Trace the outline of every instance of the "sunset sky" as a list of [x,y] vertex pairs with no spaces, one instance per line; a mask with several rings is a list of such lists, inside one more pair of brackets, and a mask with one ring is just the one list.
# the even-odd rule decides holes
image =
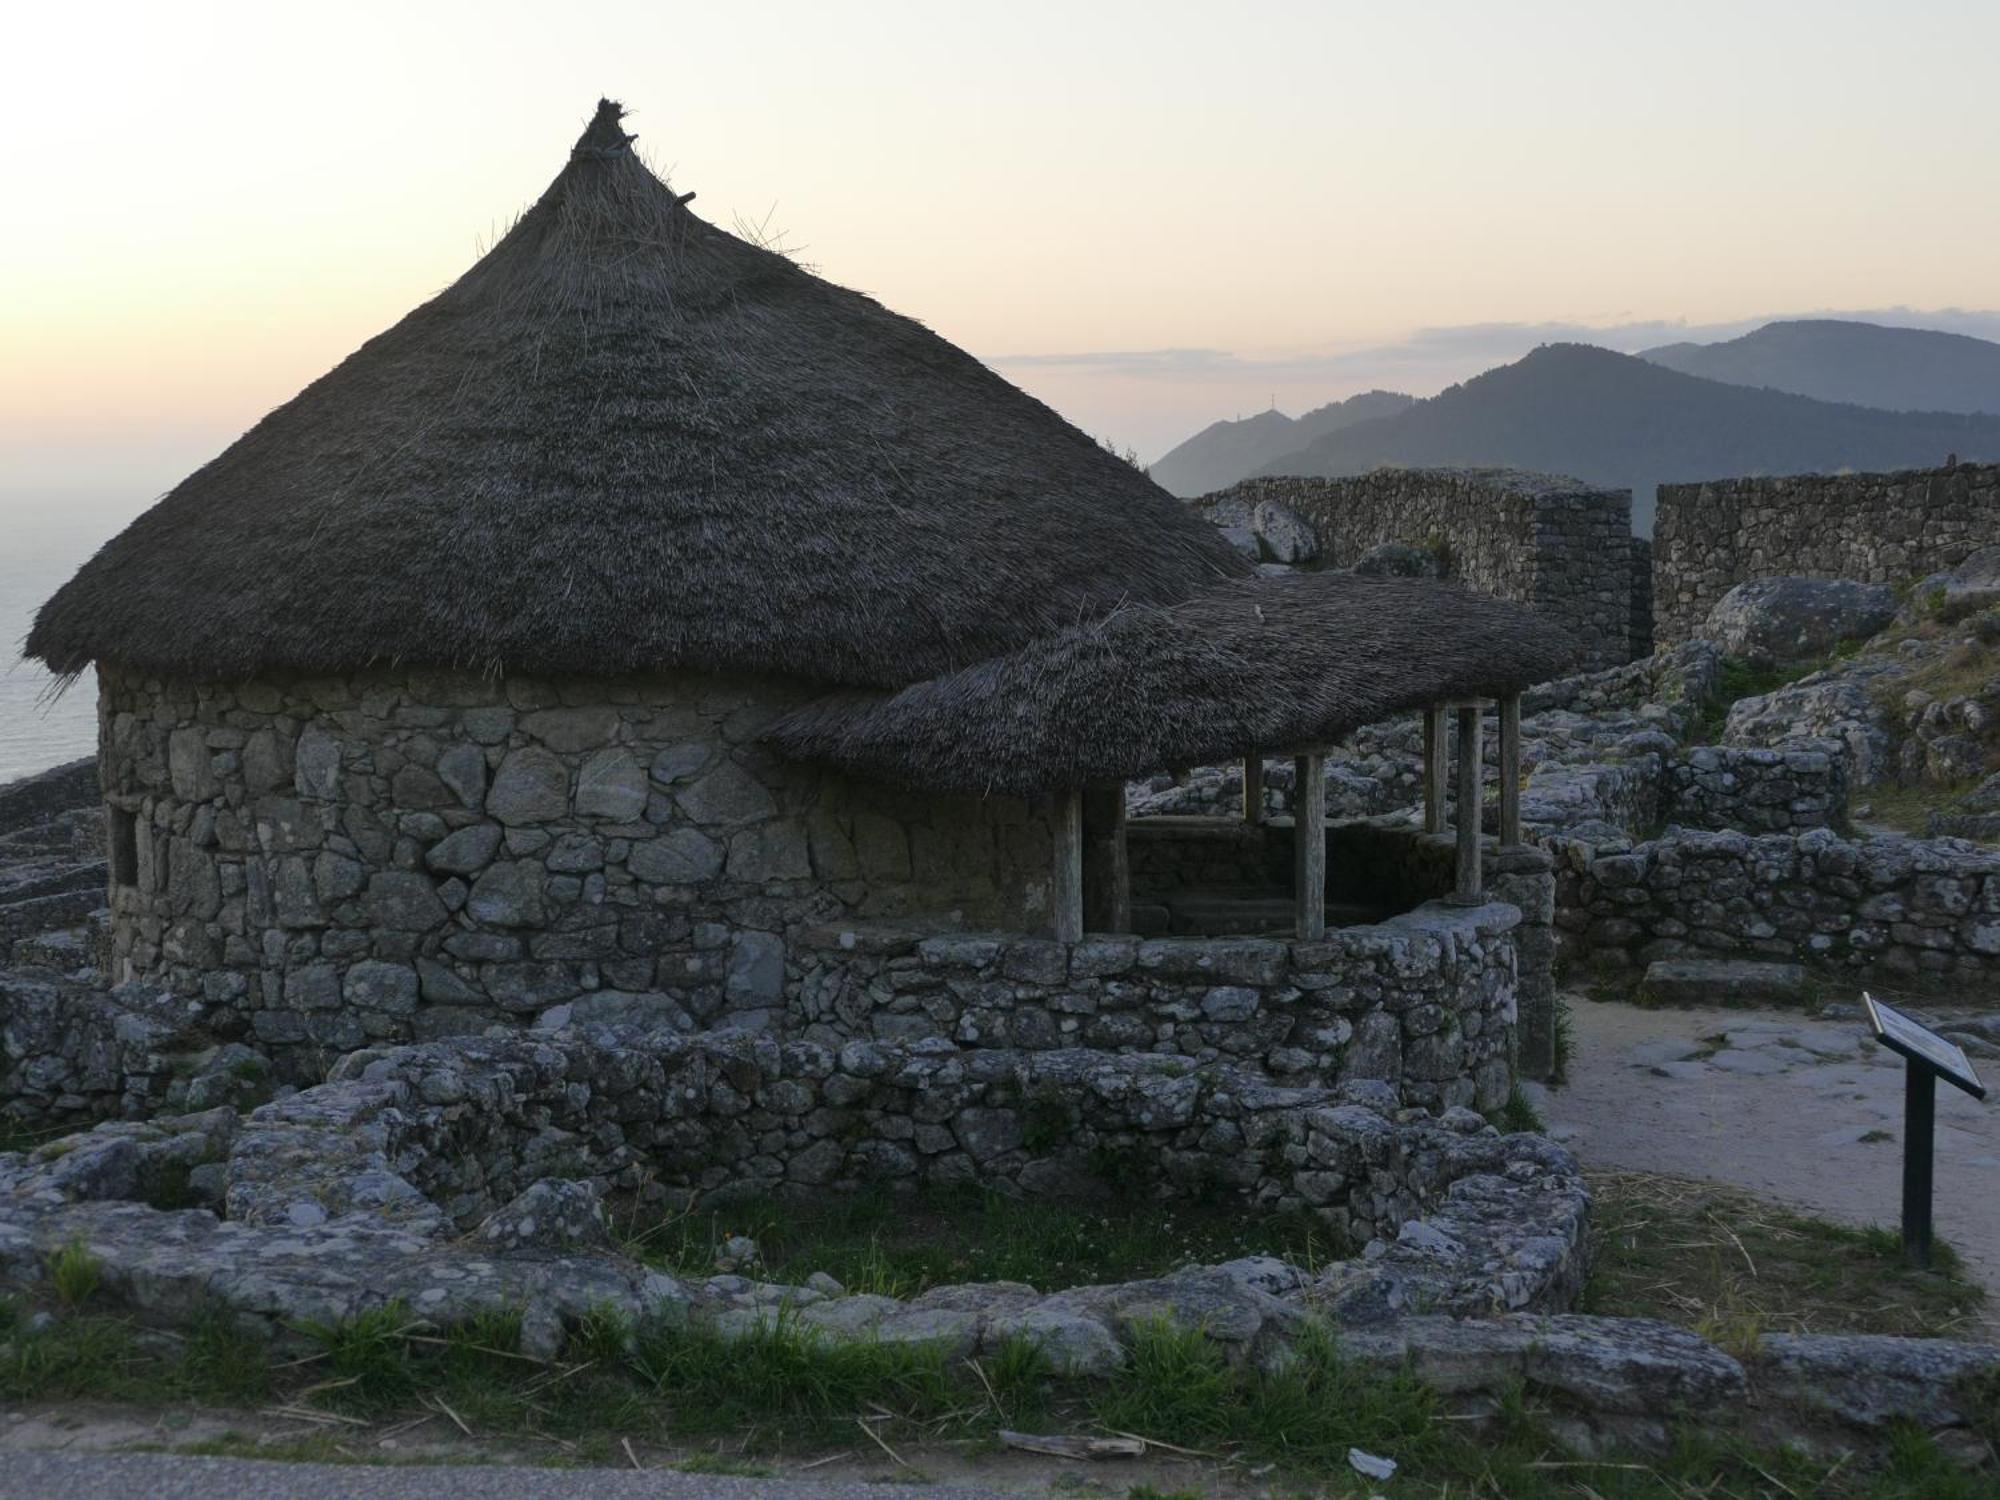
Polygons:
[[642,151],[715,221],[764,220],[824,276],[868,291],[990,361],[1089,430],[1155,455],[1210,419],[1277,404],[1295,410],[1378,383],[1426,393],[1578,326],[1628,348],[1700,328],[1817,309],[1995,309],[2000,113],[1991,106],[2000,6],[1988,3],[1470,4],[1039,3],[587,4],[265,4],[34,6],[11,13],[0,96],[0,504],[19,516],[69,497],[138,507],[375,332],[457,276],[555,174],[600,92],[626,100]]

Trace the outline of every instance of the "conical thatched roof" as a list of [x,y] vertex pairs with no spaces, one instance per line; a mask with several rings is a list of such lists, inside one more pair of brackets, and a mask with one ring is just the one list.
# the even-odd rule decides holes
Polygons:
[[60,673],[103,659],[170,675],[228,679],[280,668],[331,672],[393,661],[500,671],[606,673],[667,667],[786,672],[830,682],[894,686],[962,667],[1130,603],[1169,603],[1248,567],[1216,534],[1143,476],[970,357],[908,319],[702,221],[633,154],[616,105],[604,102],[550,189],[495,248],[453,286],[368,343],[188,479],[97,554],[41,611],[25,648]]
[[765,738],[790,755],[905,784],[954,791],[1036,794],[1264,751],[1277,753],[1331,743],[1357,728],[1439,700],[1510,693],[1557,676],[1576,661],[1576,642],[1524,606],[1473,594],[1454,584],[1329,572],[1228,581],[1178,606],[1132,606],[1035,642],[1017,652],[888,694],[842,691],[781,718]]

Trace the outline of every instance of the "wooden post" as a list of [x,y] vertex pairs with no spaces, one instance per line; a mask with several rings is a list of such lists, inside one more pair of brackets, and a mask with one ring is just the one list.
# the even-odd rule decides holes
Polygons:
[[1326,801],[1322,754],[1310,753],[1295,757],[1294,815],[1296,928],[1299,939],[1316,940],[1325,936],[1326,836]]
[[1089,785],[1083,795],[1083,859],[1084,931],[1119,933],[1130,931],[1130,877],[1126,830],[1125,786],[1120,782]]
[[1424,832],[1436,834],[1444,831],[1448,760],[1447,709],[1444,704],[1434,704],[1424,710],[1424,755],[1423,778],[1424,808]]
[[1521,843],[1520,787],[1521,771],[1521,700],[1519,694],[1509,694],[1500,698],[1498,708],[1499,843],[1503,848]]
[[1457,870],[1453,902],[1463,905],[1478,905],[1483,900],[1480,862],[1482,828],[1481,779],[1481,706],[1477,699],[1457,705],[1457,769],[1456,798]]
[[1059,942],[1074,943],[1082,937],[1084,929],[1083,909],[1082,802],[1081,792],[1071,791],[1058,797],[1056,807],[1051,897],[1053,937]]
[[1242,783],[1243,787],[1243,821],[1247,824],[1261,824],[1263,820],[1264,788],[1264,763],[1261,752],[1253,752],[1244,758]]

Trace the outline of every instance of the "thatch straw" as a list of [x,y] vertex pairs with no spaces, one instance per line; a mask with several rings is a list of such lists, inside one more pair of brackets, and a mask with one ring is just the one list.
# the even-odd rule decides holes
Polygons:
[[1330,744],[1355,728],[1441,699],[1512,692],[1555,676],[1575,662],[1575,642],[1525,607],[1477,595],[1446,583],[1325,573],[1231,581],[1173,607],[1134,606],[966,669],[889,694],[839,692],[780,719],[767,738],[785,753],[892,781],[944,790],[1031,795],[1263,751],[1273,753]]
[[278,409],[103,548],[40,612],[25,649],[60,674],[101,659],[173,676],[230,680],[278,668],[333,672],[391,661],[501,671],[604,674],[669,667],[792,673],[827,682],[893,686],[956,669],[1131,602],[1170,602],[1248,567],[1215,533],[1133,468],[968,356],[912,321],[702,221],[631,152],[618,105],[605,101],[546,195],[461,279]]

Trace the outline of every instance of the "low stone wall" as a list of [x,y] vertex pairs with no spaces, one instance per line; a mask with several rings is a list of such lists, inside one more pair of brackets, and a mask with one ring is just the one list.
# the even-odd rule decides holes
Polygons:
[[2000,534],[2000,465],[1962,464],[1952,468],[1879,473],[1743,478],[1660,486],[1653,540],[1656,637],[1662,645],[1688,640],[1731,586],[1757,578],[1800,575],[1896,584],[1952,567]]
[[835,1045],[856,1038],[908,1042],[924,1039],[1041,1052],[1078,1046],[1197,1060],[1240,1059],[1287,1083],[1381,1080],[1412,1104],[1495,1108],[1508,1096],[1517,1001],[1517,907],[1497,903],[1471,909],[1432,904],[1380,924],[1330,929],[1325,939],[1087,937],[1073,944],[995,934],[930,934],[898,928],[832,926],[804,934],[795,946],[796,993],[792,1027],[806,1038]]
[[1253,507],[1265,499],[1283,503],[1308,522],[1317,534],[1320,564],[1345,568],[1383,542],[1439,546],[1448,556],[1449,575],[1483,593],[1531,604],[1571,629],[1593,663],[1607,665],[1628,659],[1632,609],[1630,568],[1631,502],[1629,491],[1595,491],[1573,480],[1504,470],[1383,468],[1361,476],[1340,479],[1264,478],[1249,480],[1198,501],[1204,508],[1236,500]]
[[[102,1264],[106,1294],[174,1318],[217,1301],[256,1323],[341,1318],[396,1297],[439,1324],[505,1304],[521,1309],[529,1352],[551,1355],[594,1300],[641,1318],[708,1316],[727,1332],[780,1310],[837,1333],[977,1342],[1019,1331],[1056,1341],[1049,1353],[1066,1373],[1102,1373],[1122,1362],[1116,1308],[1145,1301],[1245,1353],[1260,1329],[1280,1341],[1311,1306],[1355,1325],[1378,1324],[1412,1308],[1460,1316],[1560,1310],[1576,1295],[1587,1261],[1588,1194],[1568,1153],[1535,1135],[1502,1136],[1472,1112],[1403,1110],[1380,1083],[1285,1090],[1228,1067],[1073,1051],[1028,1054],[852,1043],[838,1049],[745,1036],[577,1028],[539,1038],[462,1038],[350,1055],[333,1080],[240,1118],[227,1109],[146,1124],[111,1124],[24,1155],[0,1156],[0,1283],[34,1286],[54,1248],[80,1240]],[[1043,1293],[1012,1287],[946,1289],[917,1306],[793,1286],[750,1298],[748,1278],[726,1275],[694,1288],[616,1257],[596,1201],[606,1186],[725,1201],[732,1191],[827,1192],[874,1184],[977,1182],[1032,1193],[1109,1185],[1124,1191],[1234,1193],[1258,1211],[1312,1210],[1370,1249],[1363,1258],[1304,1270],[1267,1259],[1189,1270],[1151,1282]],[[175,1179],[225,1213],[147,1208],[148,1192]],[[939,1305],[972,1317],[915,1316]]]
[[1790,832],[1822,827],[1845,829],[1848,817],[1849,786],[1846,747],[1838,741],[1791,741],[1783,749],[1748,749],[1724,746],[1698,746],[1671,760],[1666,769],[1664,820],[1697,829]]
[[1626,967],[1664,958],[1702,954],[1769,955],[1846,970],[1876,970],[1899,977],[1953,979],[1988,986],[2000,980],[2000,852],[1960,841],[1880,837],[1852,843],[1827,830],[1751,836],[1734,832],[1682,832],[1641,844],[1626,852],[1599,854],[1573,843],[1557,866],[1557,925],[1564,954],[1601,967]]

